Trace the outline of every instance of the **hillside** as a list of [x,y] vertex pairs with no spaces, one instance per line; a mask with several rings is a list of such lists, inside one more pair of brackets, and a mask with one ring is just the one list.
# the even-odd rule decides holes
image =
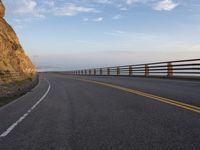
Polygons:
[[4,17],[5,13],[5,8],[1,1],[1,0],[0,1],[0,83],[10,82],[22,80],[29,78],[32,78],[36,73],[35,67],[34,66],[28,57],[25,53],[21,45],[15,32],[12,28],[6,21],[3,17]]

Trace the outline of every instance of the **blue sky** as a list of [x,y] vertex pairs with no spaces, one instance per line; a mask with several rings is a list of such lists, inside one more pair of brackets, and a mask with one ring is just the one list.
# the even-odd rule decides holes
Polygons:
[[7,8],[6,17],[7,21],[13,26],[26,52],[37,66],[54,67],[50,69],[73,69],[130,64],[180,59],[199,58],[200,56],[200,0],[72,0],[3,0]]

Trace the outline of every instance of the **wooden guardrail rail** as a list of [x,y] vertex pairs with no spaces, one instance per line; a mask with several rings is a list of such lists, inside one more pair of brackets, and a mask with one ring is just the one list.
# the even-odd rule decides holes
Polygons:
[[144,64],[129,65],[121,66],[107,67],[101,68],[97,68],[80,70],[68,71],[67,74],[74,75],[80,75],[85,76],[83,75],[98,76],[136,76],[155,77],[165,77],[169,78],[178,77],[186,77],[199,78],[200,80],[200,59],[191,59],[189,60],[182,60],[174,61],[160,62]]

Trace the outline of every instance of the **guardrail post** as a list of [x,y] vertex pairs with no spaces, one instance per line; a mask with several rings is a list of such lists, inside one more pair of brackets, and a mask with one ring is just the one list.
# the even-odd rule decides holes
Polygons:
[[81,70],[81,74],[83,77],[83,70]]
[[167,77],[173,77],[173,67],[172,63],[168,63],[167,66]]
[[120,67],[117,67],[117,76],[120,76]]
[[110,68],[107,68],[107,75],[110,76]]
[[132,66],[130,64],[129,69],[129,76],[132,76],[133,75]]
[[94,76],[96,76],[96,69],[94,69]]
[[102,76],[102,68],[100,68],[100,76]]
[[91,74],[91,70],[89,68],[89,77]]
[[85,77],[87,74],[87,70],[85,70]]
[[149,75],[149,66],[147,65],[145,65],[145,76],[148,77]]

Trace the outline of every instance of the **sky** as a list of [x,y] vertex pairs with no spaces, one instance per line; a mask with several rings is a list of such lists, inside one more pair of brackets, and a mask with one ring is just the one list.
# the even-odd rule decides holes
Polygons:
[[39,68],[54,70],[63,70],[80,69],[101,67],[133,64],[162,61],[185,59],[200,58],[200,0],[3,0],[6,7],[6,19],[16,32],[24,49],[33,62]]

